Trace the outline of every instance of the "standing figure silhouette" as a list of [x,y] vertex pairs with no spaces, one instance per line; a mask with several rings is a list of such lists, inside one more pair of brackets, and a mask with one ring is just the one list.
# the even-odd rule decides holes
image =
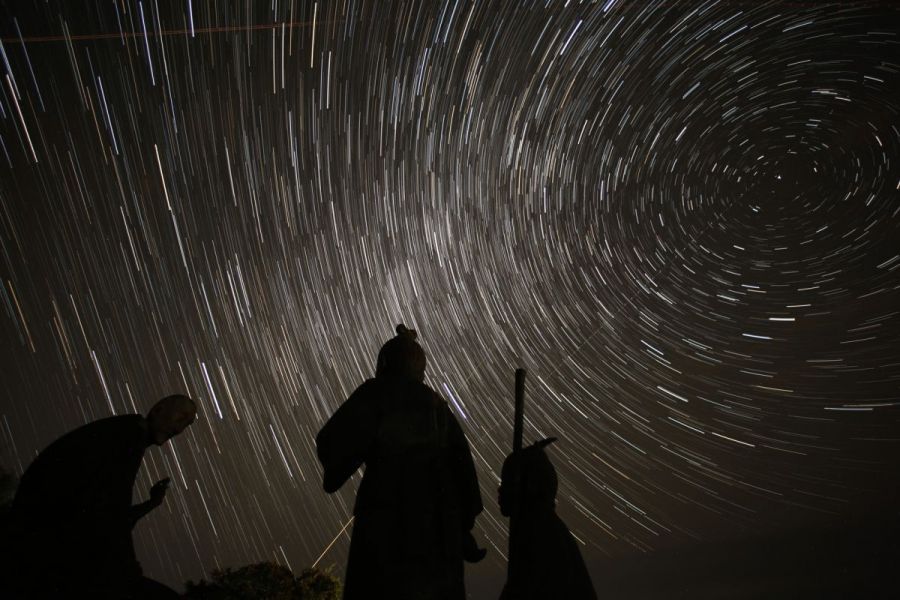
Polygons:
[[463,560],[478,561],[486,554],[475,543],[470,530],[483,507],[472,457],[465,435],[446,402],[423,381],[427,356],[416,341],[416,332],[398,324],[395,337],[385,343],[378,354],[376,376],[359,386],[322,428],[317,437],[317,452],[324,469],[324,491],[335,493],[362,465],[366,465],[353,508],[355,517],[345,578],[344,599],[461,600],[465,598]]

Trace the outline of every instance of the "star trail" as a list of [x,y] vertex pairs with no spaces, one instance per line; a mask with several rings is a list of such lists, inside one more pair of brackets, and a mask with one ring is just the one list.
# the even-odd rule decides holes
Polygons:
[[166,393],[185,392],[199,402],[198,422],[167,446],[148,450],[135,494],[167,475],[173,479],[167,501],[135,530],[144,573],[177,587],[216,568],[272,559],[298,571],[317,560],[343,570],[355,484],[332,496],[323,493],[314,442],[317,430],[357,385],[373,374],[378,349],[401,321],[416,329],[430,360],[425,380],[448,401],[470,439],[486,507],[475,528],[490,557],[467,571],[471,597],[495,597],[505,577],[506,523],[495,502],[500,467],[512,441],[513,369],[528,368],[525,443],[553,435],[561,440],[548,451],[560,474],[559,512],[576,537],[599,592],[607,565],[616,558],[882,511],[900,499],[900,13],[890,2],[619,1],[576,2],[202,1],[6,2],[0,14],[0,315],[0,465],[19,475],[39,450],[67,430],[97,418],[145,410]]

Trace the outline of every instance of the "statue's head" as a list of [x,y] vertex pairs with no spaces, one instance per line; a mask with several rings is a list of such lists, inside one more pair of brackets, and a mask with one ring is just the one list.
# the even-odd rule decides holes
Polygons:
[[502,515],[509,517],[516,509],[531,509],[554,508],[558,486],[558,478],[554,467],[543,448],[556,441],[556,438],[548,438],[507,456],[502,467],[498,501]]
[[197,410],[195,402],[185,395],[177,394],[168,396],[158,401],[150,410],[147,416],[147,420],[151,442],[157,445],[161,445],[173,437],[179,434],[195,421]]
[[420,382],[424,380],[424,375],[427,359],[424,351],[416,341],[417,332],[401,324],[396,327],[397,335],[386,342],[379,351],[376,368],[376,377],[383,377],[388,376],[414,380]]

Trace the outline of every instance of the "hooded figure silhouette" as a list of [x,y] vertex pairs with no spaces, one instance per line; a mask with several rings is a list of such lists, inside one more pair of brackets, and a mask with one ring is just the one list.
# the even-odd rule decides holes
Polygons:
[[414,599],[459,600],[465,598],[463,560],[480,560],[484,554],[476,548],[470,531],[483,508],[471,453],[463,431],[444,399],[423,382],[427,356],[416,341],[416,332],[398,324],[396,336],[385,343],[379,352],[375,376],[358,387],[322,428],[317,437],[317,452],[324,469],[323,486],[328,494],[337,491],[363,464],[366,468],[356,496],[355,516],[345,580],[344,600],[390,598],[400,600]]
[[575,539],[555,511],[558,483],[557,472],[543,448],[554,442],[557,438],[548,438],[507,456],[502,467],[498,501],[502,515],[516,518],[515,532],[511,538],[510,557],[510,575],[500,596],[501,600],[543,600],[549,598],[564,598],[568,600],[596,600],[596,593]]

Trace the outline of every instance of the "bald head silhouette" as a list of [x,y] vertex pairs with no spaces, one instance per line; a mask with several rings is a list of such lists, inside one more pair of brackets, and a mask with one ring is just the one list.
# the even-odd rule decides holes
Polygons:
[[176,394],[165,397],[157,402],[150,410],[146,418],[149,430],[150,443],[160,446],[173,437],[184,431],[196,418],[197,409],[194,400],[184,395]]

